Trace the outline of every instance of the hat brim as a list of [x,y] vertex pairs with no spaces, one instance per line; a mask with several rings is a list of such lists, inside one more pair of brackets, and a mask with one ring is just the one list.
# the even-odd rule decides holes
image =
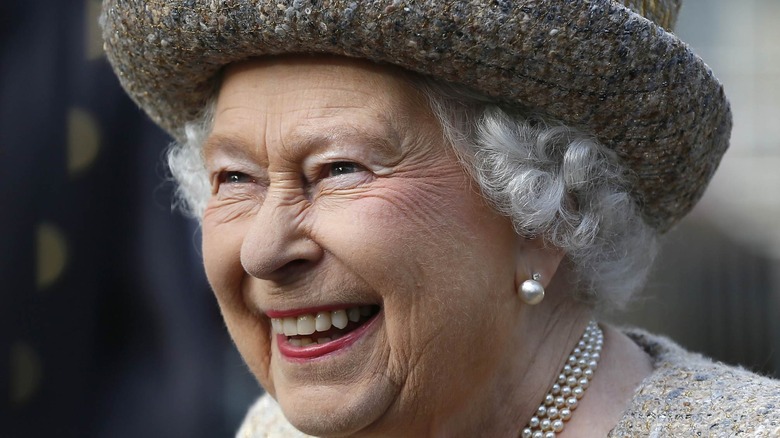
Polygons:
[[689,211],[702,194],[728,145],[732,117],[722,87],[705,63],[674,35],[620,4],[609,0],[433,1],[280,0],[269,2],[254,0],[104,0],[104,43],[110,61],[126,91],[156,122],[177,139],[182,139],[184,123],[195,119],[214,92],[214,81],[223,66],[246,58],[289,53],[318,53],[356,57],[393,64],[440,79],[466,85],[508,104],[521,104],[593,134],[604,144],[614,150],[632,174],[633,193],[648,224],[663,232]]

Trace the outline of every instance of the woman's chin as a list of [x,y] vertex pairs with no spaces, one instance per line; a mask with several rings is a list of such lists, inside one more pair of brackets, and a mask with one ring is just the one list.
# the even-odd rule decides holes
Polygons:
[[339,385],[302,387],[294,389],[277,388],[277,400],[290,423],[304,433],[316,436],[347,436],[355,434],[372,426],[382,417],[392,403],[395,388],[387,382],[374,382],[354,383],[347,387]]
[[273,351],[271,363],[275,396],[288,420],[297,428],[307,434],[318,436],[347,436],[361,431],[375,423],[385,414],[396,398],[399,388],[388,376],[389,349],[385,338],[384,315],[381,313],[364,325],[344,337],[333,342],[338,347],[322,351],[305,347],[297,350],[293,347],[280,345],[286,341],[284,335],[273,338],[272,347]]

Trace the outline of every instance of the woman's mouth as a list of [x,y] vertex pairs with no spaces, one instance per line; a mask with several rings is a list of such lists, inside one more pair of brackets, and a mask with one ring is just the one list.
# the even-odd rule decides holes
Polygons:
[[350,345],[362,335],[380,311],[380,307],[375,305],[365,305],[338,309],[328,310],[271,318],[273,332],[277,334],[278,347],[281,353],[292,358],[304,359],[318,357]]

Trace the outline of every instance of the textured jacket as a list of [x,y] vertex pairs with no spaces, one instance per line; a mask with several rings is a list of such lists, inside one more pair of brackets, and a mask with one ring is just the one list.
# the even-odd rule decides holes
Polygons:
[[[716,363],[698,354],[688,352],[669,339],[633,329],[624,332],[647,352],[653,362],[654,372],[645,379],[637,389],[630,405],[617,425],[609,434],[610,438],[639,437],[780,437],[780,381],[759,376],[743,369]],[[283,437],[307,437],[288,423],[277,404],[268,395],[261,397],[250,410],[237,435],[238,438]]]

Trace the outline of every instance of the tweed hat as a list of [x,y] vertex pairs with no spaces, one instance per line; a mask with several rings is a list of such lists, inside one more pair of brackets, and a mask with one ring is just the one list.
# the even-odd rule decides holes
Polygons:
[[176,139],[184,138],[184,124],[196,118],[214,92],[216,79],[223,66],[247,58],[286,53],[317,53],[349,56],[398,65],[406,69],[470,87],[505,103],[535,110],[589,132],[614,151],[631,173],[632,193],[647,223],[663,232],[691,209],[701,196],[728,145],[731,126],[730,108],[721,86],[705,63],[671,32],[682,0],[346,0],[104,0],[102,20],[106,53],[123,87],[151,118]]

